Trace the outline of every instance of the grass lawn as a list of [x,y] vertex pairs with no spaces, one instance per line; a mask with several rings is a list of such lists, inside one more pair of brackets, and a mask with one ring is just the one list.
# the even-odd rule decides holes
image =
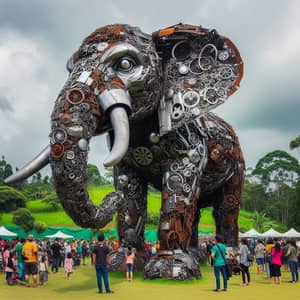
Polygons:
[[[35,219],[35,222],[44,222],[47,226],[62,227],[77,227],[73,221],[64,211],[61,206],[56,212],[47,204],[40,200],[32,200],[27,202],[27,207],[32,213]],[[97,187],[89,187],[89,195],[94,204],[99,205],[106,194],[114,191],[113,186],[109,185]],[[212,208],[201,209],[201,216],[199,228],[203,230],[215,230],[214,220],[212,214]],[[159,213],[161,205],[161,194],[157,192],[148,192],[148,198],[147,209],[148,213]],[[252,219],[253,213],[241,210],[239,217],[239,226],[241,231],[246,231],[253,227],[253,221]],[[14,225],[12,222],[13,213],[3,213],[0,224],[7,225]],[[111,222],[105,227],[108,229],[116,227],[115,222]],[[152,229],[156,229],[157,226],[147,225],[147,228]]]
[[36,289],[19,286],[7,286],[4,282],[4,274],[0,273],[0,300],[13,300],[17,299],[28,300],[54,299],[55,300],[81,299],[85,300],[101,298],[128,300],[155,300],[179,300],[207,299],[211,300],[218,299],[238,300],[239,299],[248,300],[273,299],[271,300],[294,299],[299,299],[300,283],[294,284],[287,283],[290,278],[290,272],[283,272],[283,283],[280,285],[272,285],[270,281],[264,278],[263,274],[256,275],[254,267],[251,268],[251,285],[246,287],[240,287],[241,276],[237,275],[230,278],[227,292],[216,293],[211,290],[215,288],[215,280],[213,274],[212,268],[208,266],[201,267],[203,275],[202,279],[183,282],[179,282],[164,280],[143,280],[141,274],[136,274],[134,282],[129,283],[124,280],[124,274],[116,273],[110,274],[110,282],[111,288],[116,293],[109,295],[101,295],[97,294],[95,271],[91,266],[81,266],[80,269],[75,270],[70,281],[66,281],[62,269],[56,274],[49,274],[49,284],[45,286],[41,286]]

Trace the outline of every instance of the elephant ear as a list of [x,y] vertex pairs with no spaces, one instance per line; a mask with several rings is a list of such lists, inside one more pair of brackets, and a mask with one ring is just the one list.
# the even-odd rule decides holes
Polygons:
[[160,134],[162,135],[181,126],[186,123],[203,115],[214,108],[225,102],[229,96],[235,92],[238,88],[243,75],[243,63],[238,50],[231,40],[218,34],[216,30],[211,30],[198,26],[183,24],[179,24],[154,32],[152,35],[158,53],[162,61],[163,68],[164,92],[164,96],[161,101],[158,109],[160,125]]

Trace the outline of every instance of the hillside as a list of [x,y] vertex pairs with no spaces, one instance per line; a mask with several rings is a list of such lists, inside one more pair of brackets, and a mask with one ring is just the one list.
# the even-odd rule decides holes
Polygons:
[[[61,207],[56,211],[51,210],[50,206],[40,200],[27,201],[27,208],[32,212],[36,222],[44,222],[47,226],[64,227],[77,227],[73,221],[64,211]],[[215,227],[214,224],[214,220],[212,216],[212,208],[206,208],[201,211],[201,218],[199,226],[199,229],[206,230],[210,230],[214,231]],[[104,196],[109,192],[113,191],[113,187],[108,185],[109,186],[93,187],[89,189],[90,196],[95,205],[100,204]],[[150,192],[148,196],[148,215],[158,214],[160,209],[161,201],[160,193]],[[245,231],[253,227],[253,213],[241,210],[239,218],[239,223],[240,231]],[[3,213],[1,221],[1,225],[12,225],[12,213]],[[115,226],[114,222],[112,222],[105,227],[108,228],[114,228]],[[149,224],[148,223],[147,228],[156,229],[157,226]]]

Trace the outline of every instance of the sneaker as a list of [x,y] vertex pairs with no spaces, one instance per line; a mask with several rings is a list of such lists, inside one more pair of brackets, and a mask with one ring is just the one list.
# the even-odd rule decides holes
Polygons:
[[113,294],[115,292],[111,290],[105,293],[109,294]]
[[227,291],[227,288],[225,288],[221,291]]
[[215,289],[212,291],[217,292],[221,292],[221,289]]

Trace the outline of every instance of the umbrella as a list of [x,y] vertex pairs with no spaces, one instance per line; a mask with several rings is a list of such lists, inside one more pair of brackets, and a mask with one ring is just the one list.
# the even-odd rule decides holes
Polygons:
[[17,234],[8,230],[3,226],[1,226],[0,229],[0,236],[17,236]]
[[248,231],[244,233],[240,233],[242,234],[239,236],[247,238],[248,237],[258,237],[262,235],[262,234],[258,232],[254,229],[253,228]]
[[283,236],[284,237],[290,238],[295,237],[293,238],[298,238],[300,237],[300,233],[298,232],[293,228],[291,228],[291,229],[284,233]]
[[283,235],[283,234],[278,232],[272,228],[270,228],[270,229],[262,234],[263,237],[282,237]]
[[73,238],[73,236],[71,235],[66,234],[59,230],[54,234],[45,236],[45,237],[50,238],[57,238],[64,239]]

